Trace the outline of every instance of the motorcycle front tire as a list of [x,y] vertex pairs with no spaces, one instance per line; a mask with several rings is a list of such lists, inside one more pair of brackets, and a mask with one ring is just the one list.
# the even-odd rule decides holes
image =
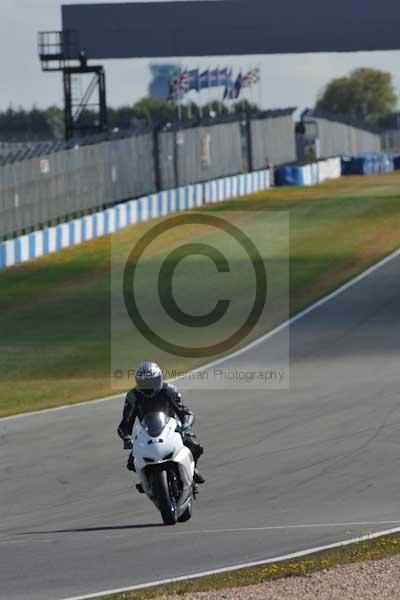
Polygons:
[[177,509],[175,500],[171,496],[169,487],[168,474],[167,470],[162,470],[152,473],[152,487],[154,495],[164,523],[166,525],[175,525],[177,522]]
[[192,503],[190,502],[188,506],[181,516],[178,519],[178,521],[182,523],[190,520],[192,516]]

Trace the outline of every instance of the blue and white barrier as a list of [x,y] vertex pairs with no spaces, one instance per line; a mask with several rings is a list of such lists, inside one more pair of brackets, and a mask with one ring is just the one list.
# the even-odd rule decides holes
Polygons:
[[238,197],[268,189],[270,186],[270,175],[269,171],[260,171],[236,176],[212,181],[204,184],[204,204],[219,202],[231,198]]
[[291,185],[300,186],[308,186],[318,184],[330,179],[335,179],[341,176],[341,158],[334,158],[320,161],[302,166],[285,166],[276,168],[275,173],[275,181],[276,185],[283,186]]
[[55,226],[38,231],[4,242],[0,244],[0,268],[7,268],[87,241],[101,236],[113,233],[128,226],[179,211],[191,209],[205,204],[214,203],[264,190],[270,188],[270,174],[268,170],[264,170],[248,174],[229,177],[200,184],[195,184],[172,190],[165,191],[117,205],[109,209]]
[[342,164],[342,175],[371,175],[381,173],[386,173],[394,171],[395,167],[393,157],[383,152],[377,152],[373,153],[368,153],[355,156],[343,157],[341,162]]

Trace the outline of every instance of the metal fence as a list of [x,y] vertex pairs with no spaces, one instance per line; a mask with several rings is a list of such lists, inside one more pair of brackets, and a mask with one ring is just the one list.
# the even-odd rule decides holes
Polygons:
[[189,128],[177,131],[164,131],[159,134],[159,161],[161,189],[168,189],[205,181],[240,173],[243,171],[243,159],[240,124],[237,120],[233,122],[220,124],[204,127]]
[[151,133],[123,140],[108,142],[61,151],[47,156],[0,166],[0,236],[5,236],[87,211],[100,208],[113,202],[153,192],[155,188],[154,181],[153,146]]
[[381,137],[377,132],[349,123],[337,121],[333,118],[324,117],[311,113],[303,117],[303,123],[305,127],[307,137],[307,128],[311,129],[315,134],[319,141],[318,158],[324,158],[347,155],[356,155],[369,152],[377,152],[381,151]]
[[382,142],[382,146],[384,151],[395,153],[400,153],[400,129],[394,129],[390,130],[387,130],[383,132],[381,136]]
[[154,166],[154,153],[153,135],[149,133],[144,135],[136,136],[121,140],[102,143],[105,154],[105,179],[104,183],[105,195],[105,204],[141,196],[155,191]]
[[157,190],[171,189],[264,168],[269,164],[277,165],[295,160],[294,124],[292,116],[294,108],[258,114],[249,121],[241,116],[228,115],[216,123],[214,119],[196,126],[165,128],[161,131],[144,131],[112,134],[110,141],[101,138],[90,143],[85,139],[75,141],[67,146],[61,142],[37,145],[33,148],[15,152],[5,159],[0,167],[0,237],[6,237],[111,205],[129,199],[147,195]]
[[271,111],[267,118],[259,119],[251,119],[250,124],[251,152],[252,167],[255,171],[272,165],[280,165],[293,162],[297,160],[293,116],[294,108],[280,111]]
[[[255,171],[296,161],[296,147],[293,108],[277,111],[269,111],[247,119],[240,116],[228,116],[224,121],[204,123],[184,128],[170,127],[160,131],[129,132],[107,141],[102,138],[89,143],[86,139],[67,148],[61,143],[36,147],[26,155],[24,149],[10,156],[0,168],[0,236],[4,237],[88,212],[129,199],[147,195],[159,190],[171,189],[237,174],[251,170]],[[318,140],[317,157],[323,158],[377,151],[381,150],[381,137],[376,133],[314,113],[307,112],[303,117],[304,130],[301,134],[303,140]]]

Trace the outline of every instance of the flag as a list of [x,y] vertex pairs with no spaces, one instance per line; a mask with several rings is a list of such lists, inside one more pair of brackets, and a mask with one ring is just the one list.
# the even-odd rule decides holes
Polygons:
[[169,95],[168,100],[176,100],[179,94],[180,86],[179,80],[179,76],[177,76],[170,80],[169,85]]
[[199,88],[202,89],[208,89],[209,87],[209,71],[208,69],[204,71],[199,75]]
[[259,83],[261,79],[261,75],[260,68],[258,67],[254,69],[253,68],[252,74],[253,78],[253,82],[254,84]]
[[250,73],[248,73],[244,75],[242,79],[242,88],[247,88],[251,87],[253,81],[251,76]]
[[229,72],[227,71],[225,87],[224,96],[223,94],[223,99],[232,99],[233,97],[233,92],[234,84],[232,76],[232,69],[230,69]]
[[243,76],[242,83],[242,87],[245,88],[251,87],[254,84],[258,83],[260,80],[260,68],[256,68],[249,71]]
[[210,82],[209,87],[217,87],[220,85],[219,82],[219,70],[218,68],[211,71],[210,72]]
[[185,70],[180,74],[179,79],[179,90],[185,92],[189,91],[189,74],[187,70]]
[[240,95],[243,85],[243,78],[242,73],[239,73],[238,77],[236,79],[232,89],[230,98],[233,99],[237,99]]
[[188,70],[189,82],[189,90],[199,90],[199,69]]
[[219,75],[218,79],[219,81],[219,85],[223,86],[227,86],[228,85],[229,75],[228,68],[224,68],[219,70]]

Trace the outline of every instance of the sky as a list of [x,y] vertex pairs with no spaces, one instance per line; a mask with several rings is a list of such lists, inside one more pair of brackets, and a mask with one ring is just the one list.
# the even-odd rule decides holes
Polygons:
[[[251,92],[247,92],[248,99],[258,103],[265,109],[296,106],[301,109],[313,106],[317,96],[330,79],[348,74],[354,68],[367,66],[385,70],[392,73],[396,90],[400,94],[400,51],[364,53],[285,55],[195,58],[175,61],[189,68],[216,66],[233,66],[234,73],[258,66],[261,70],[261,83]],[[29,108],[34,105],[41,108],[56,104],[63,106],[61,73],[42,73],[37,55],[36,40],[38,30],[61,30],[61,4],[79,4],[79,0],[0,0],[0,111],[11,106]],[[147,88],[150,80],[149,61],[142,59],[127,59],[115,61],[102,61],[106,69],[108,100],[110,106],[132,104],[147,94]],[[221,98],[223,91],[219,90],[211,96],[208,91],[202,94],[202,103]],[[120,0],[85,0],[85,3],[104,2],[116,2]],[[156,62],[176,62],[164,59]]]

